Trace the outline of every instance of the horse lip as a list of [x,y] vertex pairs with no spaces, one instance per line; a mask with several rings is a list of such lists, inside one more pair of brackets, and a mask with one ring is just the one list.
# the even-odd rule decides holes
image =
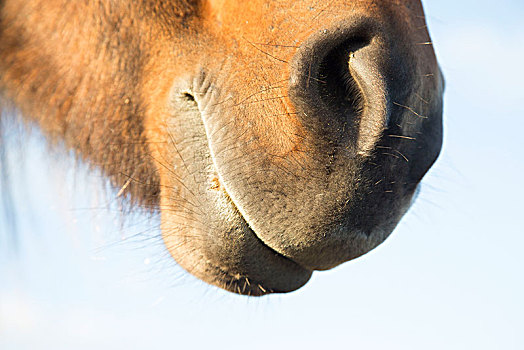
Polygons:
[[[221,186],[225,194],[232,204],[237,211],[239,216],[249,229],[249,230],[254,236],[260,244],[271,250],[274,254],[291,261],[303,269],[309,272],[313,272],[314,270],[304,265],[290,257],[285,255],[282,253],[276,250],[266,243],[264,241],[257,233],[255,229],[251,226],[246,218],[242,213],[238,206],[228,193],[226,186],[223,182],[219,180]],[[215,171],[216,169],[216,165],[215,163]]]
[[[257,234],[256,230],[252,227],[240,208],[237,204],[229,194],[225,182],[222,180],[212,152],[211,147],[207,146],[211,155],[212,155],[214,168],[218,175],[218,179],[216,178],[212,179],[212,184],[211,189],[220,188],[235,209],[239,217],[242,221],[248,227],[248,231],[251,232],[258,242],[270,250],[276,255],[291,261],[297,265],[301,268],[309,272],[315,271],[290,257],[283,254],[284,253],[279,252],[269,245]],[[206,133],[206,137],[208,141],[208,145],[211,142],[207,136],[207,130]],[[204,118],[202,118],[204,125],[206,124]]]
[[[202,81],[197,85],[194,80],[192,88],[179,89],[177,93],[178,95],[182,94],[187,99],[193,100],[197,107],[200,115],[200,119],[204,127],[204,133],[202,136],[207,140],[207,152],[209,152],[215,176],[210,179],[211,183],[207,190],[222,192],[222,196],[228,201],[231,207],[236,214],[237,220],[245,225],[244,234],[251,236],[251,238],[261,249],[266,251],[270,258],[272,255],[276,260],[271,259],[267,266],[261,267],[263,270],[267,270],[270,266],[277,267],[275,278],[281,282],[274,282],[269,275],[265,282],[263,277],[257,281],[249,276],[249,272],[244,276],[239,276],[250,280],[254,286],[246,287],[246,283],[242,286],[236,286],[236,282],[239,282],[237,275],[232,275],[221,267],[212,265],[215,269],[218,276],[222,276],[222,280],[226,282],[220,284],[223,288],[236,293],[252,295],[262,295],[272,293],[278,293],[289,292],[299,288],[305,284],[311,276],[312,270],[277,251],[265,243],[252,227],[242,212],[240,207],[233,200],[228,191],[226,183],[222,178],[214,156],[209,135],[210,131],[206,116],[217,111],[210,111],[208,108],[212,106],[218,95],[209,97],[210,91],[217,90],[202,85]],[[282,277],[290,273],[293,270],[299,273],[296,277],[291,277],[289,288],[286,283],[282,284]],[[265,260],[259,260],[262,265]],[[221,210],[217,206],[215,210]],[[261,273],[258,270],[255,275]],[[280,272],[278,268],[284,269]],[[279,259],[283,264],[279,263]],[[290,271],[290,266],[293,266]]]

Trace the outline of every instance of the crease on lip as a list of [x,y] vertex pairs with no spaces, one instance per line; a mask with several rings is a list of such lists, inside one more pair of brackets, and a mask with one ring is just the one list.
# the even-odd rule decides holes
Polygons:
[[304,266],[298,262],[287,256],[277,251],[263,241],[256,232],[251,226],[234,201],[229,195],[225,186],[226,185],[222,185],[224,193],[231,202],[233,206],[238,212],[240,219],[245,223],[249,230],[258,242],[273,252],[274,254],[292,262],[301,268],[309,272],[313,272],[314,271]]
[[[280,257],[290,261],[306,271],[311,272],[313,271],[285,255],[277,251],[267,244],[266,244],[252,227],[241,209],[229,194],[225,181],[223,181],[222,176],[217,165],[216,158],[214,154],[209,136],[209,129],[208,124],[206,121],[204,109],[202,105],[201,106],[200,96],[207,95],[208,88],[205,88],[203,92],[194,93],[192,88],[181,92],[191,95],[195,102],[198,108],[204,129],[207,142],[208,150],[212,160],[214,169],[218,177],[218,181],[221,189],[238,213],[240,219],[245,223],[249,230],[259,243],[267,248]],[[210,98],[212,100],[217,97],[214,96]],[[207,105],[211,102],[208,100]]]

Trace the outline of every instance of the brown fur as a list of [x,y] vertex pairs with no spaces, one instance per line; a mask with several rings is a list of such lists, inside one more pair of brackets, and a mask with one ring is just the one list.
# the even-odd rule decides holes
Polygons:
[[[1,0],[0,5],[0,93],[15,104],[27,121],[37,123],[52,142],[63,142],[83,160],[106,174],[115,188],[124,190],[131,202],[162,212],[162,230],[168,249],[183,267],[206,281],[235,292],[251,294],[293,290],[307,281],[312,270],[329,268],[368,251],[386,237],[401,217],[420,179],[439,154],[441,133],[440,122],[442,82],[427,31],[419,0],[251,1],[216,0],[140,1]],[[349,123],[334,114],[345,101],[322,86],[322,75],[311,76],[311,69],[331,75],[331,67],[315,66],[317,59],[336,44],[327,37],[345,35],[344,28],[369,21],[368,29],[380,33],[354,48],[356,69],[364,74],[363,83],[353,76],[347,92],[355,101],[340,115],[355,114]],[[207,132],[211,148],[200,155],[185,148],[209,147],[201,132],[193,130],[201,121],[185,125],[196,114],[202,114]],[[383,230],[380,240],[341,237],[335,226],[368,234]],[[388,104],[391,117],[387,126],[375,116],[383,112]],[[195,107],[204,108],[204,100],[210,100],[209,115]],[[222,236],[231,230],[239,236]],[[327,199],[315,199],[324,192]],[[228,208],[208,204],[218,202]]]

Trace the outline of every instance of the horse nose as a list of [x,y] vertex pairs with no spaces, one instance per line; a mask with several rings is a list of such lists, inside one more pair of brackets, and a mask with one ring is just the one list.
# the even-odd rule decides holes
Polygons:
[[360,154],[368,154],[388,121],[388,93],[386,84],[388,67],[385,58],[389,56],[386,41],[377,23],[370,19],[347,20],[330,29],[323,29],[313,35],[301,46],[292,63],[289,86],[290,98],[306,126],[317,135],[333,139]]

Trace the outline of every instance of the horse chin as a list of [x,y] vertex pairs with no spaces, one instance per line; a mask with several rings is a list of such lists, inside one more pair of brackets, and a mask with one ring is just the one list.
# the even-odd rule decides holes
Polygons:
[[163,239],[170,253],[177,263],[187,271],[205,282],[235,293],[253,296],[259,296],[271,293],[284,293],[293,291],[305,285],[310,277],[312,272],[266,246],[248,226],[226,195],[221,194],[223,202],[218,207],[210,208],[211,216],[217,216],[222,219],[206,227],[193,228],[186,225],[181,229],[178,215],[162,215],[166,218],[162,226]]

